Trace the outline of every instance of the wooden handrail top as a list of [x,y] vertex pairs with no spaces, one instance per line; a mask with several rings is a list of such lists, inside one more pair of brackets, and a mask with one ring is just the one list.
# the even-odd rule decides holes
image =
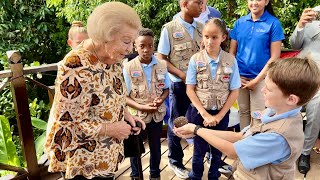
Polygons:
[[1,163],[0,164],[0,169],[3,170],[7,170],[20,173],[20,174],[24,174],[28,172],[24,169],[23,168],[14,166]]
[[[38,66],[26,67],[23,68],[23,73],[24,75],[29,74],[35,74],[41,72],[53,71],[57,71],[57,63],[52,63],[54,64],[46,64]],[[0,78],[4,78],[8,77],[8,78],[12,77],[12,73],[11,70],[2,70],[4,71],[0,71]]]

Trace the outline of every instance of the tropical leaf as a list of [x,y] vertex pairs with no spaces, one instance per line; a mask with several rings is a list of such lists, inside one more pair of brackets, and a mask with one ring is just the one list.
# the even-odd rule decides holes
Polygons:
[[45,121],[35,117],[31,117],[31,121],[33,126],[37,128],[42,130],[46,130],[47,126],[47,122],[45,122]]
[[36,139],[35,144],[37,157],[38,159],[43,155],[44,151],[44,145],[46,137],[46,132],[43,133],[43,134]]
[[2,163],[6,164],[20,167],[20,164],[19,159],[16,152],[16,148],[12,140],[12,136],[10,128],[10,125],[8,120],[5,116],[1,115],[0,116],[0,163]]

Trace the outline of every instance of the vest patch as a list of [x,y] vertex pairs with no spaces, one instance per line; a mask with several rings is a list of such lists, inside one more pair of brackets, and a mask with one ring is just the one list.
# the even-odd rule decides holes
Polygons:
[[157,74],[157,79],[160,80],[164,80],[165,79],[165,75],[163,74]]
[[225,75],[221,77],[221,81],[224,82],[229,82],[230,80],[230,75]]
[[252,118],[257,119],[261,119],[262,117],[262,113],[259,111],[254,111],[253,113],[252,111],[252,115],[251,113]]
[[174,32],[173,34],[173,38],[179,39],[183,39],[184,37],[184,36],[183,32]]
[[141,77],[142,76],[142,72],[140,71],[132,71],[131,73],[131,77]]
[[230,67],[224,67],[224,71],[226,74],[230,74],[233,73],[233,69]]
[[206,65],[206,63],[201,61],[198,61],[197,64],[198,67],[205,67]]

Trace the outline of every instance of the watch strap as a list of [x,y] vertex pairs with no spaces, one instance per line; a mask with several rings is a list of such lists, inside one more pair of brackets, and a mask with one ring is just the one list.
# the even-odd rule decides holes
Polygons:
[[196,126],[193,133],[195,135],[197,135],[197,131],[201,128],[203,128],[199,125],[196,125]]

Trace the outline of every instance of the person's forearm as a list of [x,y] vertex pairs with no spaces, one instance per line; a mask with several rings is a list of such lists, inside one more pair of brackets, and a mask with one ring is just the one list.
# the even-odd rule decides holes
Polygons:
[[170,63],[172,62],[166,61],[167,63],[168,72],[180,78],[181,79],[183,79],[183,76],[185,76],[185,73],[174,66],[172,66],[174,65]]
[[169,94],[169,89],[164,89],[162,94],[160,98],[164,101],[168,96]]
[[270,51],[271,55],[269,60],[268,60],[266,64],[262,70],[255,79],[259,82],[261,82],[265,77],[269,68],[269,64],[278,60],[279,60],[281,52],[281,41],[276,41],[278,42],[272,42],[271,44]]
[[186,74],[177,68],[173,66],[168,57],[169,56],[159,53],[157,55],[158,60],[159,59],[161,59],[166,61],[167,65],[168,72],[180,78],[181,79],[183,79],[185,75]]
[[217,115],[223,118],[230,109],[238,97],[239,95],[239,89],[234,89],[236,90],[231,90],[231,91],[227,99],[225,104],[224,104],[222,108]]
[[127,96],[126,99],[126,105],[127,105],[135,109],[141,110],[140,109],[140,104],[135,101],[134,100]]
[[202,116],[207,112],[203,107],[200,101],[195,92],[194,87],[196,85],[187,85],[187,92],[186,92],[188,97],[189,97],[190,100],[193,105],[198,111]]
[[302,48],[304,36],[304,27],[302,30],[298,31],[298,26],[297,26],[291,36],[289,40],[290,44],[293,49],[298,50]]
[[234,158],[233,159],[237,158],[237,155],[234,148],[233,143],[241,139],[242,135],[243,134],[229,131],[220,131],[212,130],[205,128],[201,128],[197,131],[197,135],[201,137],[211,145],[220,151],[225,154],[230,158]]

